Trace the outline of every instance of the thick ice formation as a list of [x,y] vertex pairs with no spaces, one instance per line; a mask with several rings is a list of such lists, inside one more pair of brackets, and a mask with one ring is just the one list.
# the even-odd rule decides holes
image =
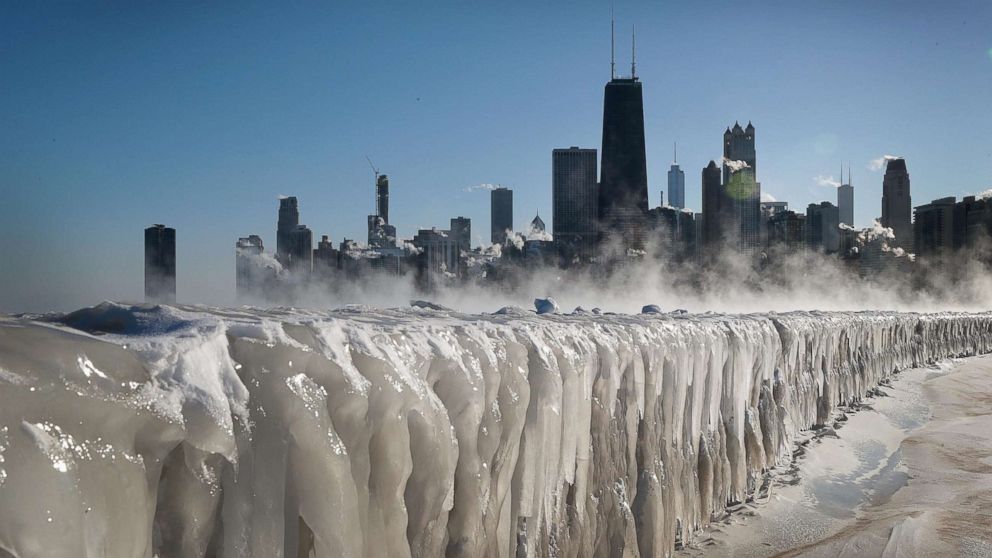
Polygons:
[[743,316],[546,314],[518,311],[476,317],[422,306],[401,310],[350,308],[329,313],[124,307],[110,304],[45,321],[0,317],[0,557],[135,556],[547,556],[664,555],[730,502],[745,500],[761,481],[763,470],[790,459],[790,438],[797,430],[824,423],[835,405],[857,398],[894,371],[944,358],[992,351],[992,314],[800,313]]

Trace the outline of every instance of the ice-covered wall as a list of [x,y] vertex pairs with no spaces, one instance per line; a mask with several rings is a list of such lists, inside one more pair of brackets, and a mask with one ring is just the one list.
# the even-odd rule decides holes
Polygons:
[[761,479],[762,470],[791,459],[790,437],[798,430],[824,423],[836,404],[858,398],[892,372],[945,358],[992,351],[992,314],[796,313],[773,315],[538,315],[520,310],[481,316],[418,308],[402,310],[351,309],[325,313],[105,306],[38,321],[0,317],[0,557],[193,556],[259,557],[334,556],[659,556],[731,502],[745,500]]

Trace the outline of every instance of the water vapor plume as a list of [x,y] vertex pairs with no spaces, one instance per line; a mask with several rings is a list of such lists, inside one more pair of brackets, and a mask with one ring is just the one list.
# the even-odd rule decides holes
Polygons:
[[745,168],[749,168],[749,164],[747,162],[739,160],[731,160],[725,157],[722,158],[722,163],[728,167],[732,172],[737,172]]
[[818,186],[825,187],[834,188],[838,188],[842,185],[838,180],[834,179],[833,175],[827,176],[819,175],[813,178]]
[[880,157],[872,160],[868,163],[867,168],[872,171],[878,171],[883,169],[887,165],[888,161],[901,159],[902,157],[887,154]]

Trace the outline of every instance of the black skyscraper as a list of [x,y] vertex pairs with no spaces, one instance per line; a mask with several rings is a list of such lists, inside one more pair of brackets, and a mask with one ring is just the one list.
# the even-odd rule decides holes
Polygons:
[[554,241],[563,254],[591,255],[596,235],[598,195],[596,150],[571,147],[567,149],[554,149],[552,155],[553,190],[552,195],[553,199],[552,224]]
[[702,203],[703,225],[703,244],[710,248],[718,247],[727,239],[727,229],[733,222],[731,202],[726,193],[721,181],[721,170],[714,161],[710,161],[709,165],[702,170]]
[[507,236],[506,231],[513,229],[513,191],[509,189],[500,187],[491,191],[491,242],[494,244],[503,244],[506,240]]
[[376,185],[376,211],[378,216],[382,218],[383,222],[387,224],[389,223],[389,181],[387,175],[383,174],[377,176]]
[[166,227],[160,223],[145,229],[145,298],[147,302],[168,303],[176,303],[176,242],[175,229]]
[[723,179],[725,191],[730,200],[734,234],[728,237],[741,253],[752,253],[760,248],[761,244],[760,184],[757,180],[756,169],[755,130],[750,121],[745,129],[736,123],[732,130],[728,128],[724,134],[724,144]]
[[648,207],[648,197],[642,87],[636,76],[636,68],[632,62],[632,74],[630,78],[619,78],[615,77],[605,86],[600,186],[598,196],[598,212],[602,234],[620,234],[626,248],[640,248],[644,245]]
[[280,198],[277,228],[277,237],[276,254],[277,258],[284,266],[288,264],[290,260],[289,256],[293,242],[293,232],[299,224],[299,214],[297,198],[292,196]]
[[913,237],[910,180],[905,161],[900,158],[888,160],[883,182],[882,209],[881,224],[886,227],[892,228],[895,238],[889,244],[894,247],[901,247],[912,252]]

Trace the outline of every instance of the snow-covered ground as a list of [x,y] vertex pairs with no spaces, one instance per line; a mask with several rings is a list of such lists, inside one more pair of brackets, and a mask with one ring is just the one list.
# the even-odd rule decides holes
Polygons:
[[[767,469],[789,467],[795,443],[814,425],[832,425],[837,406],[855,401],[894,372],[950,358],[992,352],[992,314],[828,313],[670,315],[542,314],[511,308],[494,314],[470,315],[426,307],[385,310],[351,308],[329,312],[104,305],[63,316],[0,318],[0,556],[358,556],[665,555],[735,503],[762,495]],[[809,474],[827,476],[837,467],[854,476],[873,475],[855,463],[805,461]],[[892,449],[890,433],[880,431],[881,454]],[[913,522],[903,523],[907,533],[920,533]]]
[[903,372],[855,411],[846,413],[835,434],[811,438],[791,471],[780,472],[772,483],[769,496],[711,524],[681,556],[761,557],[765,556],[862,557],[992,556],[992,357],[981,356]]

